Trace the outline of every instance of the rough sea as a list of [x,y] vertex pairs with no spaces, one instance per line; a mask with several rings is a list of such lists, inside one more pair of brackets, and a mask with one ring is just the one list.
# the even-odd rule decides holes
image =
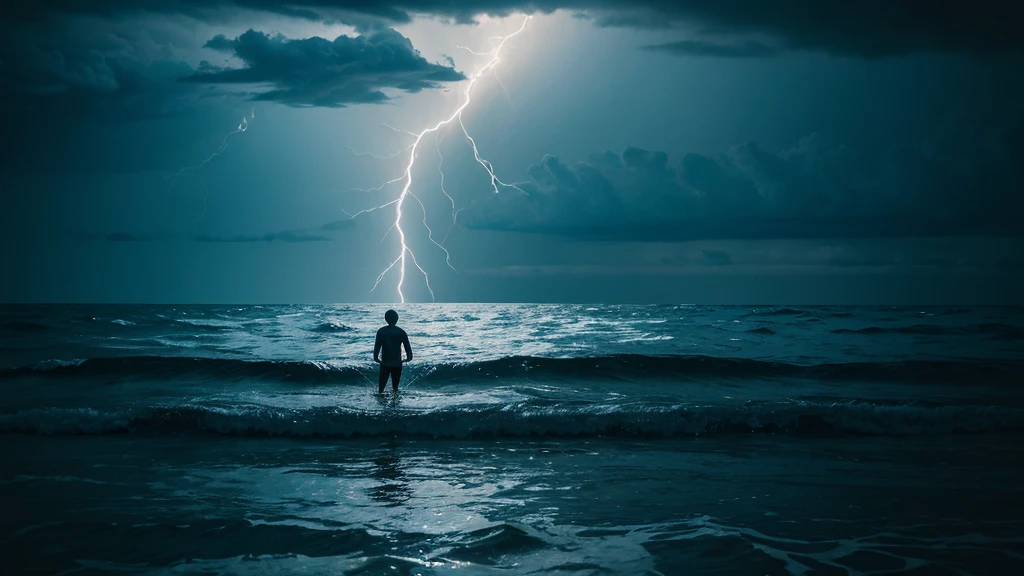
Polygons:
[[398,307],[416,357],[404,370],[400,395],[377,396],[372,346],[386,306],[262,306],[6,305],[0,313],[0,574],[573,574],[817,574],[1024,574],[1024,308],[496,305],[440,304]]

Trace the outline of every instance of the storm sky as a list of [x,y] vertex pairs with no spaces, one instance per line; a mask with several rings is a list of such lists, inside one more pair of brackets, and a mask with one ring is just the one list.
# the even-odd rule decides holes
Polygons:
[[[95,1],[45,0],[0,8],[0,118],[6,142],[0,160],[0,301],[62,302],[267,303],[397,301],[398,268],[376,280],[401,252],[393,205],[351,216],[399,198],[405,168],[413,135],[452,115],[500,39],[526,27],[503,46],[495,69],[480,76],[461,120],[503,185],[496,192],[457,121],[421,138],[413,166],[411,194],[403,203],[402,230],[438,301],[870,304],[1024,304],[1024,113],[1024,38],[1010,2],[654,1],[373,0]],[[402,292],[408,301],[431,301],[426,283],[409,258]]]

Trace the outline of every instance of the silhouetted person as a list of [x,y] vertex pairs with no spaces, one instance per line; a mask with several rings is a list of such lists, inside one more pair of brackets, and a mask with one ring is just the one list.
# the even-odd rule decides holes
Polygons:
[[378,393],[383,394],[389,375],[391,379],[393,391],[397,392],[402,370],[403,362],[401,352],[403,346],[406,354],[405,362],[411,361],[413,357],[410,344],[406,332],[397,326],[398,313],[390,308],[385,314],[387,325],[379,329],[377,333],[374,348],[374,361],[380,364],[379,383]]

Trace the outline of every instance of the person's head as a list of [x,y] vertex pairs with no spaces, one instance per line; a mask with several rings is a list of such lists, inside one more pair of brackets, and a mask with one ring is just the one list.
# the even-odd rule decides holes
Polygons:
[[394,309],[389,309],[385,314],[385,319],[388,325],[392,325],[392,326],[396,324],[398,320],[398,314]]

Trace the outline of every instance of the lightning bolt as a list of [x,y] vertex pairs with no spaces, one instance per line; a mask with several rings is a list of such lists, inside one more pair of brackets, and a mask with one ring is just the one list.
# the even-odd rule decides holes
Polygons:
[[[249,120],[255,118],[255,105],[251,111],[249,117],[243,116],[237,127],[232,131],[225,135],[221,143],[214,152],[197,165],[193,166],[188,166],[180,169],[176,172],[170,185],[167,191],[168,195],[173,190],[178,180],[183,173],[187,171],[195,171],[200,169],[204,166],[223,153],[228,147],[232,136],[245,132],[249,126]],[[194,221],[190,229],[194,231],[207,212],[208,203],[210,191],[206,184],[200,180],[205,192],[203,199],[203,205],[201,211]]]
[[[181,175],[185,172],[198,170],[223,153],[228,147],[231,137],[237,134],[245,132],[248,128],[249,122],[245,115],[243,116],[239,125],[225,136],[221,143],[214,152],[201,162],[194,166],[189,166],[182,168],[176,172],[168,191],[172,190]],[[254,119],[255,106],[249,115],[249,119]]]
[[[448,235],[439,243],[433,238],[433,232],[426,222],[426,211],[421,200],[411,192],[417,150],[426,135],[437,132],[443,127],[448,126],[457,121],[464,136],[471,146],[475,161],[488,173],[494,193],[499,193],[499,186],[521,190],[515,185],[504,182],[496,175],[492,164],[480,155],[476,142],[470,134],[463,122],[462,113],[471,104],[473,90],[479,80],[489,72],[493,72],[500,60],[501,51],[509,40],[523,32],[531,16],[527,16],[518,30],[509,35],[489,39],[500,41],[490,52],[479,52],[459,46],[475,55],[490,56],[490,60],[468,78],[461,103],[451,115],[418,133],[414,133],[386,125],[389,129],[413,136],[415,141],[399,153],[409,151],[408,162],[402,175],[375,188],[361,191],[379,191],[390,184],[404,182],[401,192],[397,198],[384,204],[348,215],[353,218],[365,213],[395,205],[395,218],[385,237],[394,229],[398,235],[400,243],[399,254],[378,276],[371,290],[375,290],[391,270],[398,266],[397,294],[401,303],[406,303],[403,290],[406,274],[407,257],[424,278],[426,286],[433,301],[434,295],[427,272],[418,264],[415,254],[406,242],[406,234],[402,227],[403,208],[406,198],[410,196],[424,209],[422,223],[428,232],[428,239],[445,253],[447,266],[455,270],[450,261],[450,253],[442,246]],[[439,159],[438,169],[441,174],[441,189],[452,205],[452,229],[458,214],[454,200],[444,188],[443,158],[440,151],[441,135],[436,140]]]

